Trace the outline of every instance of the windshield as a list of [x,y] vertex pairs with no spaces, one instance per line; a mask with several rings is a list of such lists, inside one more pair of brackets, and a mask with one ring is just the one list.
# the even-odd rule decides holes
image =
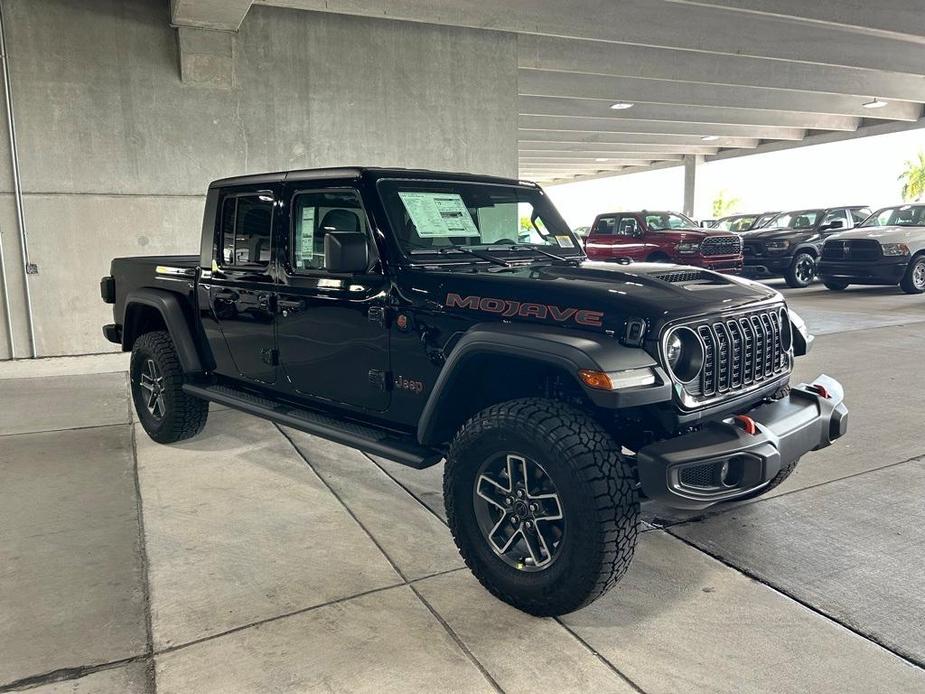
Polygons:
[[681,228],[689,228],[696,227],[695,223],[687,217],[676,213],[666,212],[647,212],[645,215],[646,223],[649,229],[655,231],[667,230]]
[[732,217],[722,219],[712,227],[714,228],[726,231],[738,232],[750,230],[758,217],[754,215],[748,216]]
[[865,227],[890,226],[925,226],[925,205],[915,206],[911,205],[886,208],[879,210],[867,218],[860,226]]
[[783,213],[774,218],[767,226],[775,228],[804,229],[813,229],[819,219],[823,214],[825,210],[803,210],[799,211]]
[[761,228],[767,226],[775,217],[777,213],[768,213],[760,216],[755,223],[754,226],[755,229]]
[[580,254],[580,245],[571,231],[541,190],[530,187],[462,182],[388,179],[380,181],[378,189],[398,241],[404,253],[410,255],[445,253],[461,248],[506,252],[538,246],[558,255]]

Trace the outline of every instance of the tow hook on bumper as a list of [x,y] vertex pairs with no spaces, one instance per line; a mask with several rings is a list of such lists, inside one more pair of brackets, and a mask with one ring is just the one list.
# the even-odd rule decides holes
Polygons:
[[845,405],[843,387],[835,379],[822,375],[810,382],[793,387],[788,397],[760,405],[749,411],[719,422],[711,422],[698,431],[643,447],[637,454],[638,470],[642,491],[647,497],[678,508],[698,509],[746,495],[761,488],[773,479],[782,468],[808,452],[826,447],[846,433],[848,411]]

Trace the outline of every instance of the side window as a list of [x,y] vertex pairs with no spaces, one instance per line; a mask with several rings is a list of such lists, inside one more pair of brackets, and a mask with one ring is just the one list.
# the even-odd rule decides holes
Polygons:
[[831,210],[828,214],[827,213],[821,222],[821,226],[826,226],[836,221],[840,221],[843,223],[843,227],[845,228],[849,227],[846,210],[844,209]]
[[611,216],[607,217],[599,217],[594,224],[591,233],[598,235],[612,235],[615,233],[616,217]]
[[854,220],[855,225],[859,224],[871,214],[871,210],[868,208],[862,208],[860,209],[854,209],[850,210],[850,214],[851,214]]
[[324,238],[327,233],[337,231],[367,232],[366,216],[357,193],[349,190],[299,192],[294,198],[291,255],[290,261],[294,270],[324,270]]
[[624,217],[619,220],[617,231],[618,235],[634,237],[638,235],[638,224],[635,217]]
[[223,203],[221,222],[222,244],[222,266],[257,266],[266,267],[269,263],[271,255],[271,240],[273,209],[273,202],[263,201],[255,196],[234,196],[226,198]]

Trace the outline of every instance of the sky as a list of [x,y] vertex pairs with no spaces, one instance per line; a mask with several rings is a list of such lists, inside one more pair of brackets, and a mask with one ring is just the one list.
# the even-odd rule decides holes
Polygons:
[[[695,211],[695,219],[712,218],[712,202],[722,190],[725,198],[738,198],[739,202],[733,212],[756,212],[845,205],[866,205],[875,208],[901,203],[901,184],[897,179],[904,167],[904,162],[914,157],[919,150],[925,150],[925,127],[914,130],[704,163],[697,169]],[[662,209],[681,211],[683,204],[683,166],[595,180],[543,187],[571,227],[589,226],[597,214],[612,211],[644,209]]]

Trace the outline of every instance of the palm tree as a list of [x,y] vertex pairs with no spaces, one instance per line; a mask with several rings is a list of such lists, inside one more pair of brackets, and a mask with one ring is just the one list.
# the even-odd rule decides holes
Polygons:
[[720,190],[713,202],[713,219],[720,219],[727,216],[734,211],[740,201],[738,198],[726,198],[727,191]]
[[925,151],[920,150],[917,155],[916,159],[906,160],[905,167],[898,180],[903,182],[902,195],[904,201],[910,202],[920,199],[925,193]]

